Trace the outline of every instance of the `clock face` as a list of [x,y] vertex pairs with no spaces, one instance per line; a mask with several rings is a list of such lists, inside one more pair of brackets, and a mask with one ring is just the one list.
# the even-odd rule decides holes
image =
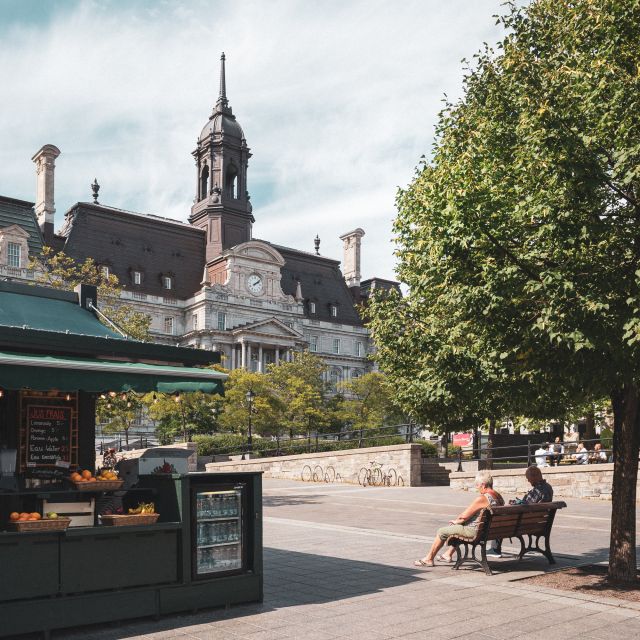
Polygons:
[[246,282],[248,290],[253,294],[257,295],[261,293],[263,289],[263,282],[261,277],[257,274],[253,274],[248,276]]

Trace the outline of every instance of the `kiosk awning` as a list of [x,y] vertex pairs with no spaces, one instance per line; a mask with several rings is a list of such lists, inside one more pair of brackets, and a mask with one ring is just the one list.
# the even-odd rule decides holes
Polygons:
[[208,369],[89,359],[73,358],[0,352],[0,387],[7,389],[15,389],[28,388],[41,391],[56,389],[65,391],[80,390],[87,392],[125,391],[132,390],[138,392],[158,391],[164,393],[199,391],[210,393],[222,393],[226,374]]

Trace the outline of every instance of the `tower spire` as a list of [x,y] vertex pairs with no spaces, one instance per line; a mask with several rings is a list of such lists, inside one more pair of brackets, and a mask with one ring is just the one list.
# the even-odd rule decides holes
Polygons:
[[219,95],[216,106],[217,109],[220,110],[228,108],[228,100],[226,94],[226,82],[225,67],[225,63],[226,57],[223,51],[221,55],[219,86]]

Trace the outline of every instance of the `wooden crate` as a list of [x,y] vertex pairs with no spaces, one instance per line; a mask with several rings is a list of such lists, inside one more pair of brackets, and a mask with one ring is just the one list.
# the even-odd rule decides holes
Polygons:
[[90,526],[94,526],[95,520],[95,498],[85,499],[81,501],[73,502],[51,502],[47,500],[43,500],[43,513],[55,512],[60,516],[71,518],[71,527]]

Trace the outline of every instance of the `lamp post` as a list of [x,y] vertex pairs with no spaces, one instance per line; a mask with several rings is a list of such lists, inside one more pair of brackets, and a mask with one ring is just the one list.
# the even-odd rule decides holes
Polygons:
[[253,391],[249,389],[246,394],[247,405],[248,409],[248,426],[247,449],[250,455],[252,451],[252,406],[255,395]]

